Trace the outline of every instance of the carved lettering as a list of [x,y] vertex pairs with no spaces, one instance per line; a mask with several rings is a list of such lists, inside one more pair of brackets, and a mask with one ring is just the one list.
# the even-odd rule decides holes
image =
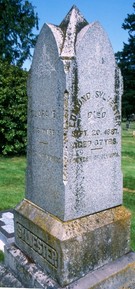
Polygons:
[[[118,142],[117,137],[120,133],[117,127],[120,123],[120,113],[118,107],[118,103],[111,97],[104,92],[99,90],[100,91],[96,90],[94,94],[88,93],[80,97],[76,105],[78,109],[71,111],[70,117],[69,126],[74,128],[71,133],[71,136],[75,138],[75,141],[71,145],[73,150],[72,155],[73,161],[78,163],[90,161],[88,160],[92,159],[105,159],[119,156],[115,151],[111,154],[106,152],[107,151],[107,147],[111,146],[115,148]],[[81,116],[81,110],[82,106],[86,101],[90,100],[91,101],[95,97],[96,105],[91,104],[91,105],[87,106],[92,108],[87,110],[87,119],[92,123],[88,127],[86,124],[86,129],[82,123]],[[105,128],[105,122],[103,125],[103,121],[106,122],[110,112],[111,114],[113,111],[114,117],[113,116],[114,123],[114,127]],[[102,125],[97,124],[97,120],[102,121]],[[105,148],[105,153],[103,153]],[[110,108],[112,111],[111,113]],[[89,157],[88,155],[89,152]]]
[[78,157],[74,158],[74,161],[78,163],[83,162],[87,162],[88,161],[88,157]]
[[78,130],[74,130],[73,132],[72,130],[72,135],[73,137],[77,137],[77,138],[82,136],[86,136],[87,134],[87,130],[82,130],[84,131]]
[[52,119],[50,118],[55,119],[56,117],[56,111],[54,110],[49,110],[51,111],[47,110],[42,110],[44,109],[38,110],[30,109],[29,112],[33,117],[45,118],[49,118]]
[[76,114],[76,110],[80,111],[82,105],[86,102],[91,98],[91,96],[90,92],[86,93],[85,95],[81,96],[76,105],[75,110],[74,108],[71,112],[69,126],[72,127],[80,127],[81,123],[81,119],[78,114],[77,112]]
[[101,91],[96,91],[95,96],[97,98],[103,98],[101,99],[106,100],[105,93]]
[[105,154],[95,155],[92,157],[96,160],[97,159],[106,159],[116,157],[120,157],[120,155],[116,152],[109,154]]
[[92,143],[92,141],[88,140],[90,141],[77,141],[73,143],[72,147],[75,148],[81,148],[90,147],[90,146]]
[[58,255],[55,249],[50,246],[34,234],[21,224],[18,221],[17,223],[17,235],[19,239],[20,239],[24,242],[32,249],[36,252],[42,257],[50,264],[54,267],[57,268],[58,266]]
[[97,145],[102,146],[103,144],[103,139],[97,139],[99,140],[95,140],[94,144],[95,144],[96,147]]
[[95,119],[99,118],[100,119],[107,117],[106,116],[106,112],[105,112],[103,107],[101,107],[100,110],[96,111],[92,111],[88,112],[88,119],[94,118]]
[[39,133],[50,136],[53,136],[55,133],[54,129],[47,129],[35,127],[34,130],[38,132],[36,133]]
[[81,118],[80,118],[73,112],[72,111],[70,118],[69,126],[72,127],[74,127],[79,128],[81,124]]
[[120,133],[118,131],[118,129],[114,129],[116,128],[112,129],[106,129],[104,132],[104,134],[109,135],[111,134],[112,135]]
[[91,96],[90,93],[87,93],[81,97],[81,102],[82,104],[86,102],[86,101],[90,99]]
[[42,255],[43,249],[43,243],[38,237],[37,242],[37,250],[38,254]]
[[106,145],[113,145],[117,144],[117,142],[116,138],[112,138],[114,139],[106,139],[104,140]]
[[100,130],[92,130],[92,136],[100,135]]

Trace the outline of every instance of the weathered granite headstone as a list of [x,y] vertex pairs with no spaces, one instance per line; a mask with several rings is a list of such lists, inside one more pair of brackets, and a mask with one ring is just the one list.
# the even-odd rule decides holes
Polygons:
[[120,102],[122,81],[116,65],[113,51],[107,36],[99,23],[88,24],[76,8],[71,10],[59,27],[51,25],[44,25],[39,37],[35,52],[31,70],[28,88],[29,99],[28,118],[28,161],[26,197],[41,208],[53,214],[64,221],[70,220],[98,212],[122,204],[122,187],[120,141],[121,137],[120,128]]
[[29,104],[28,109],[28,147],[27,158],[28,162],[27,173],[26,199],[15,209],[15,236],[17,246],[44,269],[63,286],[70,283],[90,271],[118,258],[129,251],[130,215],[122,206],[121,142],[121,131],[120,127],[122,83],[121,74],[115,63],[114,54],[106,33],[98,22],[90,24],[86,21],[74,5],[59,27],[45,23],[40,33],[35,50],[28,85]]

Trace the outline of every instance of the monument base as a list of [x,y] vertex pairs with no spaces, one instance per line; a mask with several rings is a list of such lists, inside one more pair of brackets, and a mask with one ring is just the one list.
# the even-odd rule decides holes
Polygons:
[[[86,275],[78,280],[67,286],[62,289],[69,289],[128,289],[135,289],[135,252],[131,252],[118,259],[94,271],[90,272]],[[14,245],[10,245],[5,247],[5,260],[6,266],[8,266],[18,278],[25,288],[32,288],[61,289],[58,283],[53,280],[49,275],[35,264],[31,262],[29,258],[19,249]]]
[[24,199],[15,209],[15,242],[18,248],[28,256],[32,260],[48,273],[63,287],[71,283],[85,275],[89,272],[99,268],[106,264],[111,262],[119,258],[129,252],[130,248],[130,213],[122,206],[114,208],[78,219],[66,222],[60,220],[54,216],[44,211],[29,201]]

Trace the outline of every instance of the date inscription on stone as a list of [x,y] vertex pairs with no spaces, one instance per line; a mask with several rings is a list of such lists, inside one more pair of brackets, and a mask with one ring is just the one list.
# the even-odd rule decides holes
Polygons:
[[[77,115],[73,109],[71,112],[69,126],[71,129],[71,134],[72,140],[70,145],[72,150],[72,157],[73,161],[77,162],[88,162],[89,160],[104,159],[116,157],[120,157],[119,150],[120,128],[120,113],[118,103],[108,95],[102,91],[96,91],[93,94],[90,92],[83,96],[83,102],[78,99],[78,109],[79,113]],[[81,112],[86,121],[82,123]],[[87,105],[84,110],[83,107],[86,103],[87,101]]]

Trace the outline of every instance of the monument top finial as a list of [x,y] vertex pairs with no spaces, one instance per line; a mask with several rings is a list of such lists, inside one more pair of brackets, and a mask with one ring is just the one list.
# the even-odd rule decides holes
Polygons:
[[76,36],[79,31],[85,26],[88,24],[88,23],[79,10],[74,4],[66,16],[61,23],[59,27],[60,27],[64,34],[65,35],[64,44],[61,56],[66,57],[70,57],[74,56],[74,51]]
[[62,30],[65,26],[66,28],[71,21],[73,25],[73,21],[75,21],[76,26],[80,26],[78,25],[85,26],[87,23],[88,25],[88,23],[81,13],[77,7],[78,6],[73,5],[72,7],[63,20],[60,25],[60,26]]

